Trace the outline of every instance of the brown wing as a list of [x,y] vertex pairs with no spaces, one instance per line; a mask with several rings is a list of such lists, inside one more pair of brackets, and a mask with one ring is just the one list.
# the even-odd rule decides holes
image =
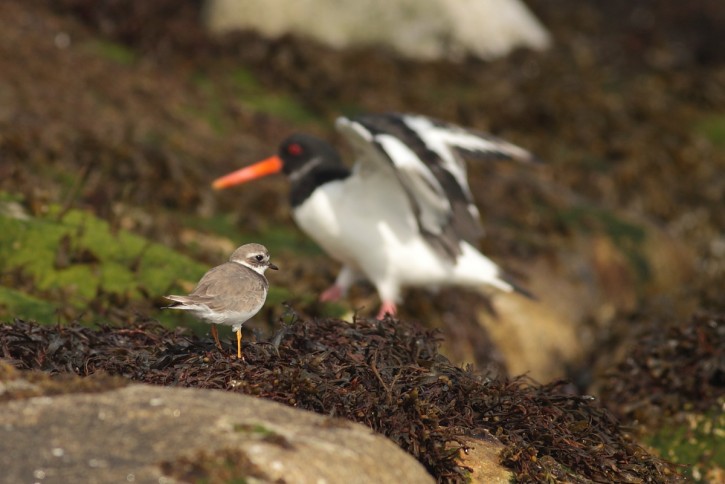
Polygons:
[[186,303],[204,304],[212,310],[218,311],[222,309],[235,311],[241,308],[253,306],[256,299],[265,294],[268,288],[268,282],[264,276],[248,268],[234,262],[228,262],[210,270],[204,275],[195,288],[186,299]]

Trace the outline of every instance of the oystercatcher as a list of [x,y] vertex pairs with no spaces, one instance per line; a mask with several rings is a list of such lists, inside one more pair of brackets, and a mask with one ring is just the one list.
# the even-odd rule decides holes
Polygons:
[[223,352],[216,327],[217,324],[230,325],[237,336],[237,357],[242,360],[241,343],[242,335],[241,326],[261,309],[266,299],[269,285],[264,273],[268,269],[278,270],[277,266],[271,263],[268,251],[263,245],[251,243],[242,246],[235,250],[227,262],[211,269],[203,276],[193,291],[187,296],[170,295],[165,298],[175,302],[168,309],[186,310],[205,321],[212,324],[211,333],[219,350]]
[[352,146],[358,158],[352,169],[346,167],[335,149],[324,140],[305,134],[293,134],[282,142],[276,155],[217,179],[212,185],[218,190],[282,171],[290,180],[290,200],[293,217],[297,224],[331,256],[343,264],[334,284],[322,293],[319,300],[330,301],[343,297],[354,282],[366,279],[374,285],[382,302],[377,318],[389,313],[394,315],[404,287],[422,287],[435,288],[448,285],[474,287],[491,286],[506,292],[516,291],[531,296],[508,279],[494,262],[477,250],[475,244],[483,232],[468,182],[464,158],[533,160],[532,155],[524,149],[487,134],[419,115],[389,113],[337,119],[336,127]]

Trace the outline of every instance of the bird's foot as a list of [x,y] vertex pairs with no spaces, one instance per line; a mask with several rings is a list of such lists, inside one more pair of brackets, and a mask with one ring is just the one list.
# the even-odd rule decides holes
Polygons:
[[385,319],[386,315],[395,316],[397,312],[397,308],[395,303],[388,301],[384,301],[381,306],[376,318],[379,320]]
[[319,302],[333,302],[338,300],[342,297],[343,293],[342,287],[336,284],[331,286],[322,293],[319,297]]

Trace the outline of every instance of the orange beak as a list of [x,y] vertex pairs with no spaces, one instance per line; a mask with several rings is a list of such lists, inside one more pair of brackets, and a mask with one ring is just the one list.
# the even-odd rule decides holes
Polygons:
[[245,167],[215,180],[212,185],[214,189],[219,190],[223,189],[269,175],[277,173],[281,171],[283,167],[283,161],[277,156],[273,156],[249,166]]

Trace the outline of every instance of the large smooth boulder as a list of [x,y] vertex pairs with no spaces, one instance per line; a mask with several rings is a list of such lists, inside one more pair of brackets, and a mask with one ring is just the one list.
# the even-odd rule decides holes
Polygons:
[[[0,466],[3,482],[84,483],[153,482],[227,482],[242,478],[259,482],[284,482],[307,483],[332,482],[365,483],[434,482],[423,466],[389,440],[360,425],[288,407],[262,399],[219,391],[134,385],[99,393],[82,393],[11,400],[0,405]],[[32,394],[33,383],[18,378],[0,383],[0,396],[26,389]]]

